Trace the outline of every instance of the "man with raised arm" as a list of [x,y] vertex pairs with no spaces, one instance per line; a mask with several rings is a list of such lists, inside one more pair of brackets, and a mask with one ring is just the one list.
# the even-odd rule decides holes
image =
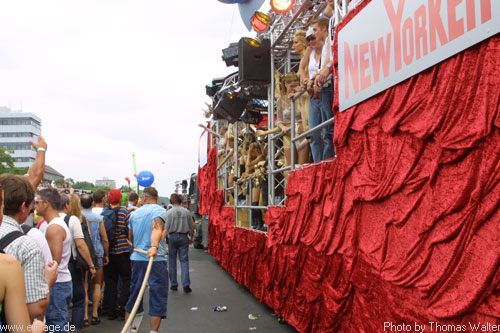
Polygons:
[[[30,237],[24,235],[20,225],[25,222],[32,209],[34,198],[34,190],[31,183],[27,177],[8,174],[2,174],[0,177],[0,184],[3,188],[4,194],[4,200],[3,217],[0,229],[0,248],[17,259],[21,264],[24,274],[26,290],[26,302],[31,319],[37,318],[42,319],[46,311],[49,304],[49,290],[55,282],[57,277],[57,263],[53,262],[48,265],[44,271],[45,264],[42,250],[36,241]],[[18,238],[7,240],[8,235],[17,232]]]
[[[166,210],[157,204],[158,196],[157,190],[153,187],[146,187],[141,196],[142,206],[131,214],[129,220],[129,238],[132,243],[134,248],[148,253],[147,254],[134,251],[131,256],[132,268],[130,296],[125,308],[125,320],[127,320],[138,296],[142,282],[144,279],[149,259],[154,258],[153,264],[148,282],[150,293],[149,311],[150,319],[151,333],[158,332],[162,318],[166,318],[167,310],[168,282],[168,274],[167,263],[165,255],[165,246],[162,238],[166,216]],[[138,311],[143,312],[142,303]]]

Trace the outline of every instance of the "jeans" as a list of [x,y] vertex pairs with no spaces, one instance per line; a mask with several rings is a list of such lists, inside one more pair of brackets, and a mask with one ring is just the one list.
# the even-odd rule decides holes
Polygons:
[[69,327],[68,318],[69,306],[71,301],[72,295],[72,281],[64,282],[55,283],[52,287],[50,291],[50,302],[46,314],[46,320],[47,330],[50,332],[68,332]]
[[74,264],[70,262],[68,266],[72,279],[72,305],[72,324],[78,329],[83,329],[83,325],[85,305],[84,275],[82,270],[74,268]]
[[[130,291],[131,269],[130,253],[124,253],[122,254],[110,254],[109,259],[109,264],[104,267],[104,278],[106,287],[104,291],[103,306],[104,311],[110,316],[116,316],[116,304],[120,308],[124,308],[129,297]],[[118,293],[118,282],[120,276],[122,282],[118,301],[117,303]]]
[[[321,113],[321,101],[319,98],[317,99],[310,98],[309,103],[309,111],[308,116],[309,126],[310,130],[318,125],[322,122]],[[310,134],[311,139],[310,146],[313,159],[313,162],[320,162],[323,158],[323,144],[321,136],[321,131],[315,131]]]
[[177,275],[177,253],[179,253],[179,258],[181,265],[181,280],[183,287],[190,287],[189,266],[188,255],[189,241],[188,234],[177,234],[173,233],[168,235],[168,255],[169,275],[170,281],[172,286],[178,286]]
[[[323,122],[327,121],[333,117],[332,104],[333,106],[333,86],[331,83],[330,86],[322,89],[320,93],[321,120]],[[330,158],[335,156],[333,142],[333,125],[329,125],[322,129],[323,135],[323,160]]]
[[[166,318],[167,312],[168,288],[168,273],[166,261],[153,261],[151,272],[148,280],[149,288],[149,315],[152,317],[157,317]],[[130,288],[130,296],[124,310],[129,313],[131,312],[139,293],[146,271],[148,265],[148,261],[140,261],[132,260],[132,270]],[[141,299],[138,311],[139,313],[143,311],[143,304]]]
[[[323,88],[319,94],[320,98],[316,99],[310,98],[309,103],[309,126],[311,129],[333,117],[332,107],[333,101],[333,85],[328,86],[330,87]],[[322,160],[330,158],[334,156],[333,135],[333,125],[326,126],[320,131],[316,131],[310,134],[311,140],[310,146],[314,162],[318,162]]]

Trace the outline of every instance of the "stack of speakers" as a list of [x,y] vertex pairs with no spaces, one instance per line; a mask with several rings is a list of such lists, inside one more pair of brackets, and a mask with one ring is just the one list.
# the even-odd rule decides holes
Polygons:
[[[259,91],[263,98],[267,98],[267,85],[271,83],[271,67],[270,58],[271,60],[270,39],[264,39],[259,45],[254,43],[252,44],[245,38],[241,38],[238,44],[238,51],[239,83],[243,86],[252,86],[252,90]],[[224,93],[215,95],[214,102],[214,119],[227,119],[231,124],[241,119],[241,116],[250,99],[256,97],[251,95],[245,99],[230,93]],[[250,123],[254,123],[260,121],[261,115],[257,115],[253,112],[247,112],[242,120],[246,120]]]

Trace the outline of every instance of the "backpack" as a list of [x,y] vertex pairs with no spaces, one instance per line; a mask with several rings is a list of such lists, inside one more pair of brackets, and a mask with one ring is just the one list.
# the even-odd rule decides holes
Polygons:
[[[23,224],[21,227],[23,231],[24,232],[17,231],[13,231],[9,233],[2,238],[0,240],[0,253],[5,254],[4,249],[12,242],[16,239],[22,236],[27,234],[31,227]],[[0,325],[6,323],[5,313],[4,308],[4,303],[2,302],[0,306]],[[1,333],[4,330],[0,330]]]
[[0,239],[0,252],[4,252],[4,249],[12,242],[16,239],[20,237],[25,235],[25,233],[18,231],[12,231]]
[[29,231],[30,231],[32,227],[28,225],[24,224],[21,224],[21,228],[23,232],[17,231],[13,231],[7,234],[2,238],[0,240],[0,253],[4,253],[4,249],[12,242],[16,239],[24,235],[27,235]]
[[[86,218],[82,214],[82,222],[81,220],[82,231],[84,236],[84,240],[89,250],[90,256],[94,267],[96,260],[96,256],[94,247],[92,242],[92,238],[89,231]],[[76,250],[75,257],[74,259],[72,254],[70,257],[70,262],[74,264],[74,268],[79,269],[86,271],[90,269],[87,263],[80,254],[77,246],[75,246]],[[66,215],[64,219],[65,223],[69,226],[70,215]]]
[[109,249],[111,250],[114,245],[116,238],[116,227],[118,216],[118,212],[120,208],[121,207],[115,207],[117,208],[109,209],[105,208],[102,212],[101,214],[104,218],[104,224],[109,244]]

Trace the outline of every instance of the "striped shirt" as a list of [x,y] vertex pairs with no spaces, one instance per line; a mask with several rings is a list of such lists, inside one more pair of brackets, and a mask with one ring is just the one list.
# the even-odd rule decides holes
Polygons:
[[110,253],[115,255],[119,254],[128,253],[130,252],[131,248],[128,241],[128,222],[131,211],[123,206],[121,206],[118,211],[117,218],[117,222],[115,230],[115,243],[111,249]]
[[[49,296],[49,291],[44,272],[44,259],[42,250],[37,242],[29,236],[21,236],[9,244],[4,250],[4,252],[16,258],[20,263],[22,267],[25,281],[26,297],[26,304],[34,303],[46,298]],[[8,216],[4,215],[0,229],[0,238],[2,238],[13,231],[23,231],[17,221]]]

